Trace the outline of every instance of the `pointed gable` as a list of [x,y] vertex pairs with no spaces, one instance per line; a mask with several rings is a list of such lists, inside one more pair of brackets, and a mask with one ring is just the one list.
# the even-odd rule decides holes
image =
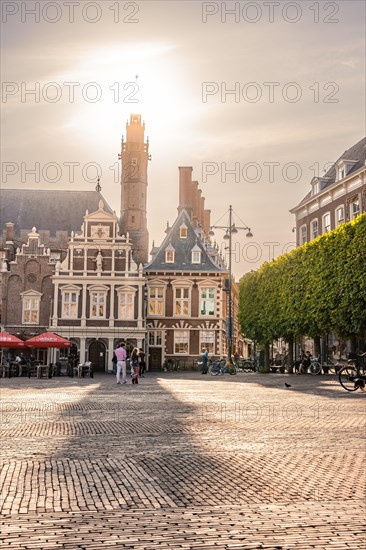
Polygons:
[[[151,261],[145,267],[144,271],[170,271],[193,272],[222,272],[227,270],[220,268],[213,260],[209,254],[200,232],[197,231],[193,225],[186,210],[182,209],[179,214],[173,225],[169,230],[167,235]],[[200,263],[196,263],[192,262],[192,250],[201,252],[201,259]],[[174,262],[167,262],[166,257],[169,250],[174,250]],[[184,238],[181,237],[181,227],[187,228],[187,232]]]

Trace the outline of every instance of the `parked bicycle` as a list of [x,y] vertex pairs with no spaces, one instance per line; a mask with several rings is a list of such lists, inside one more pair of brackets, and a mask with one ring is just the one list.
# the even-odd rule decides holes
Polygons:
[[348,365],[341,368],[338,374],[339,381],[342,387],[346,390],[351,392],[359,389],[364,390],[366,385],[366,372],[365,360],[366,352],[360,354],[348,354]]
[[230,363],[227,359],[223,359],[215,362],[209,367],[208,372],[213,376],[222,375],[226,373],[228,373],[231,375],[236,375],[237,373],[237,369],[234,363]]
[[237,364],[236,362],[236,367],[238,372],[255,372],[257,369],[257,361],[258,360],[249,358],[249,359],[240,360]]
[[174,371],[178,371],[180,368],[180,360],[165,359],[164,364],[163,362],[162,370],[163,372]]

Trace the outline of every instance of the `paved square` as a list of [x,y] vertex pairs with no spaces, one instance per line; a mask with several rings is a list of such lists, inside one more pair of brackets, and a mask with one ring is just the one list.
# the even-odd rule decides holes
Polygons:
[[[55,378],[50,380],[18,378],[1,380],[1,435],[2,453],[1,498],[2,549],[100,549],[106,547],[137,549],[189,548],[222,549],[327,549],[365,549],[365,429],[366,395],[358,393],[349,394],[342,389],[334,376],[304,376],[241,374],[214,378],[194,373],[146,374],[139,385],[117,385],[113,375],[96,375],[95,379]],[[285,381],[293,386],[286,389]]]

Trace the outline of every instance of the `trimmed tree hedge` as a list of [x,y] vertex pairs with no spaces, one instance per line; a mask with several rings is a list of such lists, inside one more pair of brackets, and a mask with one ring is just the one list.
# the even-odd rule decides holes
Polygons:
[[259,270],[245,275],[240,279],[239,316],[242,332],[248,337],[262,344],[268,344],[281,336],[288,342],[293,337],[306,335],[314,337],[333,332],[345,338],[364,334],[366,327],[366,213],[351,222],[343,224],[333,231],[329,232],[281,257],[274,261],[263,264]]

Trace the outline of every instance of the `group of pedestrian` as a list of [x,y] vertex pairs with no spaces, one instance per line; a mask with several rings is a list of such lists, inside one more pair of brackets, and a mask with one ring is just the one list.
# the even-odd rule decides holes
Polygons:
[[[114,351],[114,355],[112,361],[116,366],[116,376],[117,384],[127,384],[127,375],[126,371],[127,361],[127,353],[125,347],[125,343],[121,343]],[[132,378],[132,384],[138,384],[139,377],[143,377],[145,370],[145,354],[141,348],[139,349],[135,347],[132,351],[130,358],[130,362]]]

